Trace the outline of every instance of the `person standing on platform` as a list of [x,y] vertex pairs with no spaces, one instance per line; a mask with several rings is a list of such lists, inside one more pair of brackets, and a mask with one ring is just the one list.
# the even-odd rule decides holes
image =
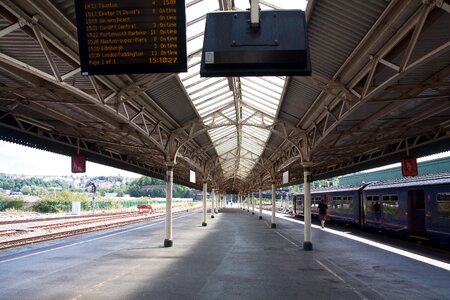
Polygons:
[[319,212],[319,220],[320,218],[322,228],[324,228],[325,221],[326,219],[326,215],[328,207],[327,204],[325,204],[323,199],[322,199],[318,206]]

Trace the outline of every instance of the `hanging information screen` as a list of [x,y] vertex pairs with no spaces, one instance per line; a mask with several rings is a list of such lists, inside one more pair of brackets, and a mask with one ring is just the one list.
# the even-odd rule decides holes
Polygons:
[[111,0],[107,1],[89,0],[76,0],[77,25],[81,67],[82,75],[128,74],[137,73],[174,73],[187,72],[185,0]]

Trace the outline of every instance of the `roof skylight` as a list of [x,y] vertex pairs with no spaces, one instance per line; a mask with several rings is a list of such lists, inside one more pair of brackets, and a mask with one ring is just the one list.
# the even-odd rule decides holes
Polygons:
[[[178,74],[194,106],[197,110],[205,125],[210,125],[214,124],[214,128],[207,131],[218,156],[225,179],[233,177],[240,179],[246,178],[254,167],[266,146],[270,133],[266,127],[274,123],[284,86],[285,78],[280,76],[268,77],[242,77],[234,80],[234,91],[228,78],[201,78],[199,74],[200,69],[201,51],[206,13],[220,10],[219,1],[194,0],[187,3],[187,25],[188,73]],[[273,9],[304,9],[307,1],[291,0],[282,1],[282,7],[278,6],[281,1],[270,1],[260,0],[260,6],[262,10]],[[235,9],[249,9],[249,0],[234,0]],[[216,117],[219,112],[221,117]],[[236,109],[241,110],[237,114]]]

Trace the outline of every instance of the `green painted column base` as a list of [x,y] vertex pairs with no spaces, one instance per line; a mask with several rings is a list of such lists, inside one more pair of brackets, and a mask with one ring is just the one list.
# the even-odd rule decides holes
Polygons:
[[172,247],[173,245],[173,241],[171,240],[165,239],[164,242],[164,247]]
[[272,223],[271,226],[271,228],[276,228],[276,223]]
[[262,216],[259,216],[259,220],[262,220],[263,219]]
[[313,246],[311,242],[304,242],[303,247],[305,251],[311,251],[313,250]]
[[202,226],[207,226],[207,223],[206,222],[202,222]]

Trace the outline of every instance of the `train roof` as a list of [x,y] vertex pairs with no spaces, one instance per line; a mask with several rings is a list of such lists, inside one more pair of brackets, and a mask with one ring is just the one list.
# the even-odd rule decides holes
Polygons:
[[[328,193],[334,192],[349,191],[357,191],[361,189],[367,190],[371,190],[391,188],[398,188],[420,186],[450,184],[450,173],[441,173],[437,174],[432,174],[423,176],[411,177],[405,177],[400,179],[366,183],[363,183],[355,185],[339,186],[325,187],[311,188],[311,194]],[[298,193],[294,193],[294,195],[303,195],[303,191]]]
[[370,190],[390,188],[397,188],[417,186],[436,185],[446,184],[450,184],[450,173],[441,173],[439,174],[433,174],[424,176],[412,177],[406,177],[396,180],[392,180],[376,182],[371,183],[366,186],[364,190]]
[[[327,193],[333,192],[348,191],[357,191],[367,185],[367,183],[360,183],[362,184],[353,185],[341,186],[321,187],[312,188],[311,191],[312,194],[322,193],[326,192]],[[294,193],[294,195],[303,195],[303,191],[301,192]]]

